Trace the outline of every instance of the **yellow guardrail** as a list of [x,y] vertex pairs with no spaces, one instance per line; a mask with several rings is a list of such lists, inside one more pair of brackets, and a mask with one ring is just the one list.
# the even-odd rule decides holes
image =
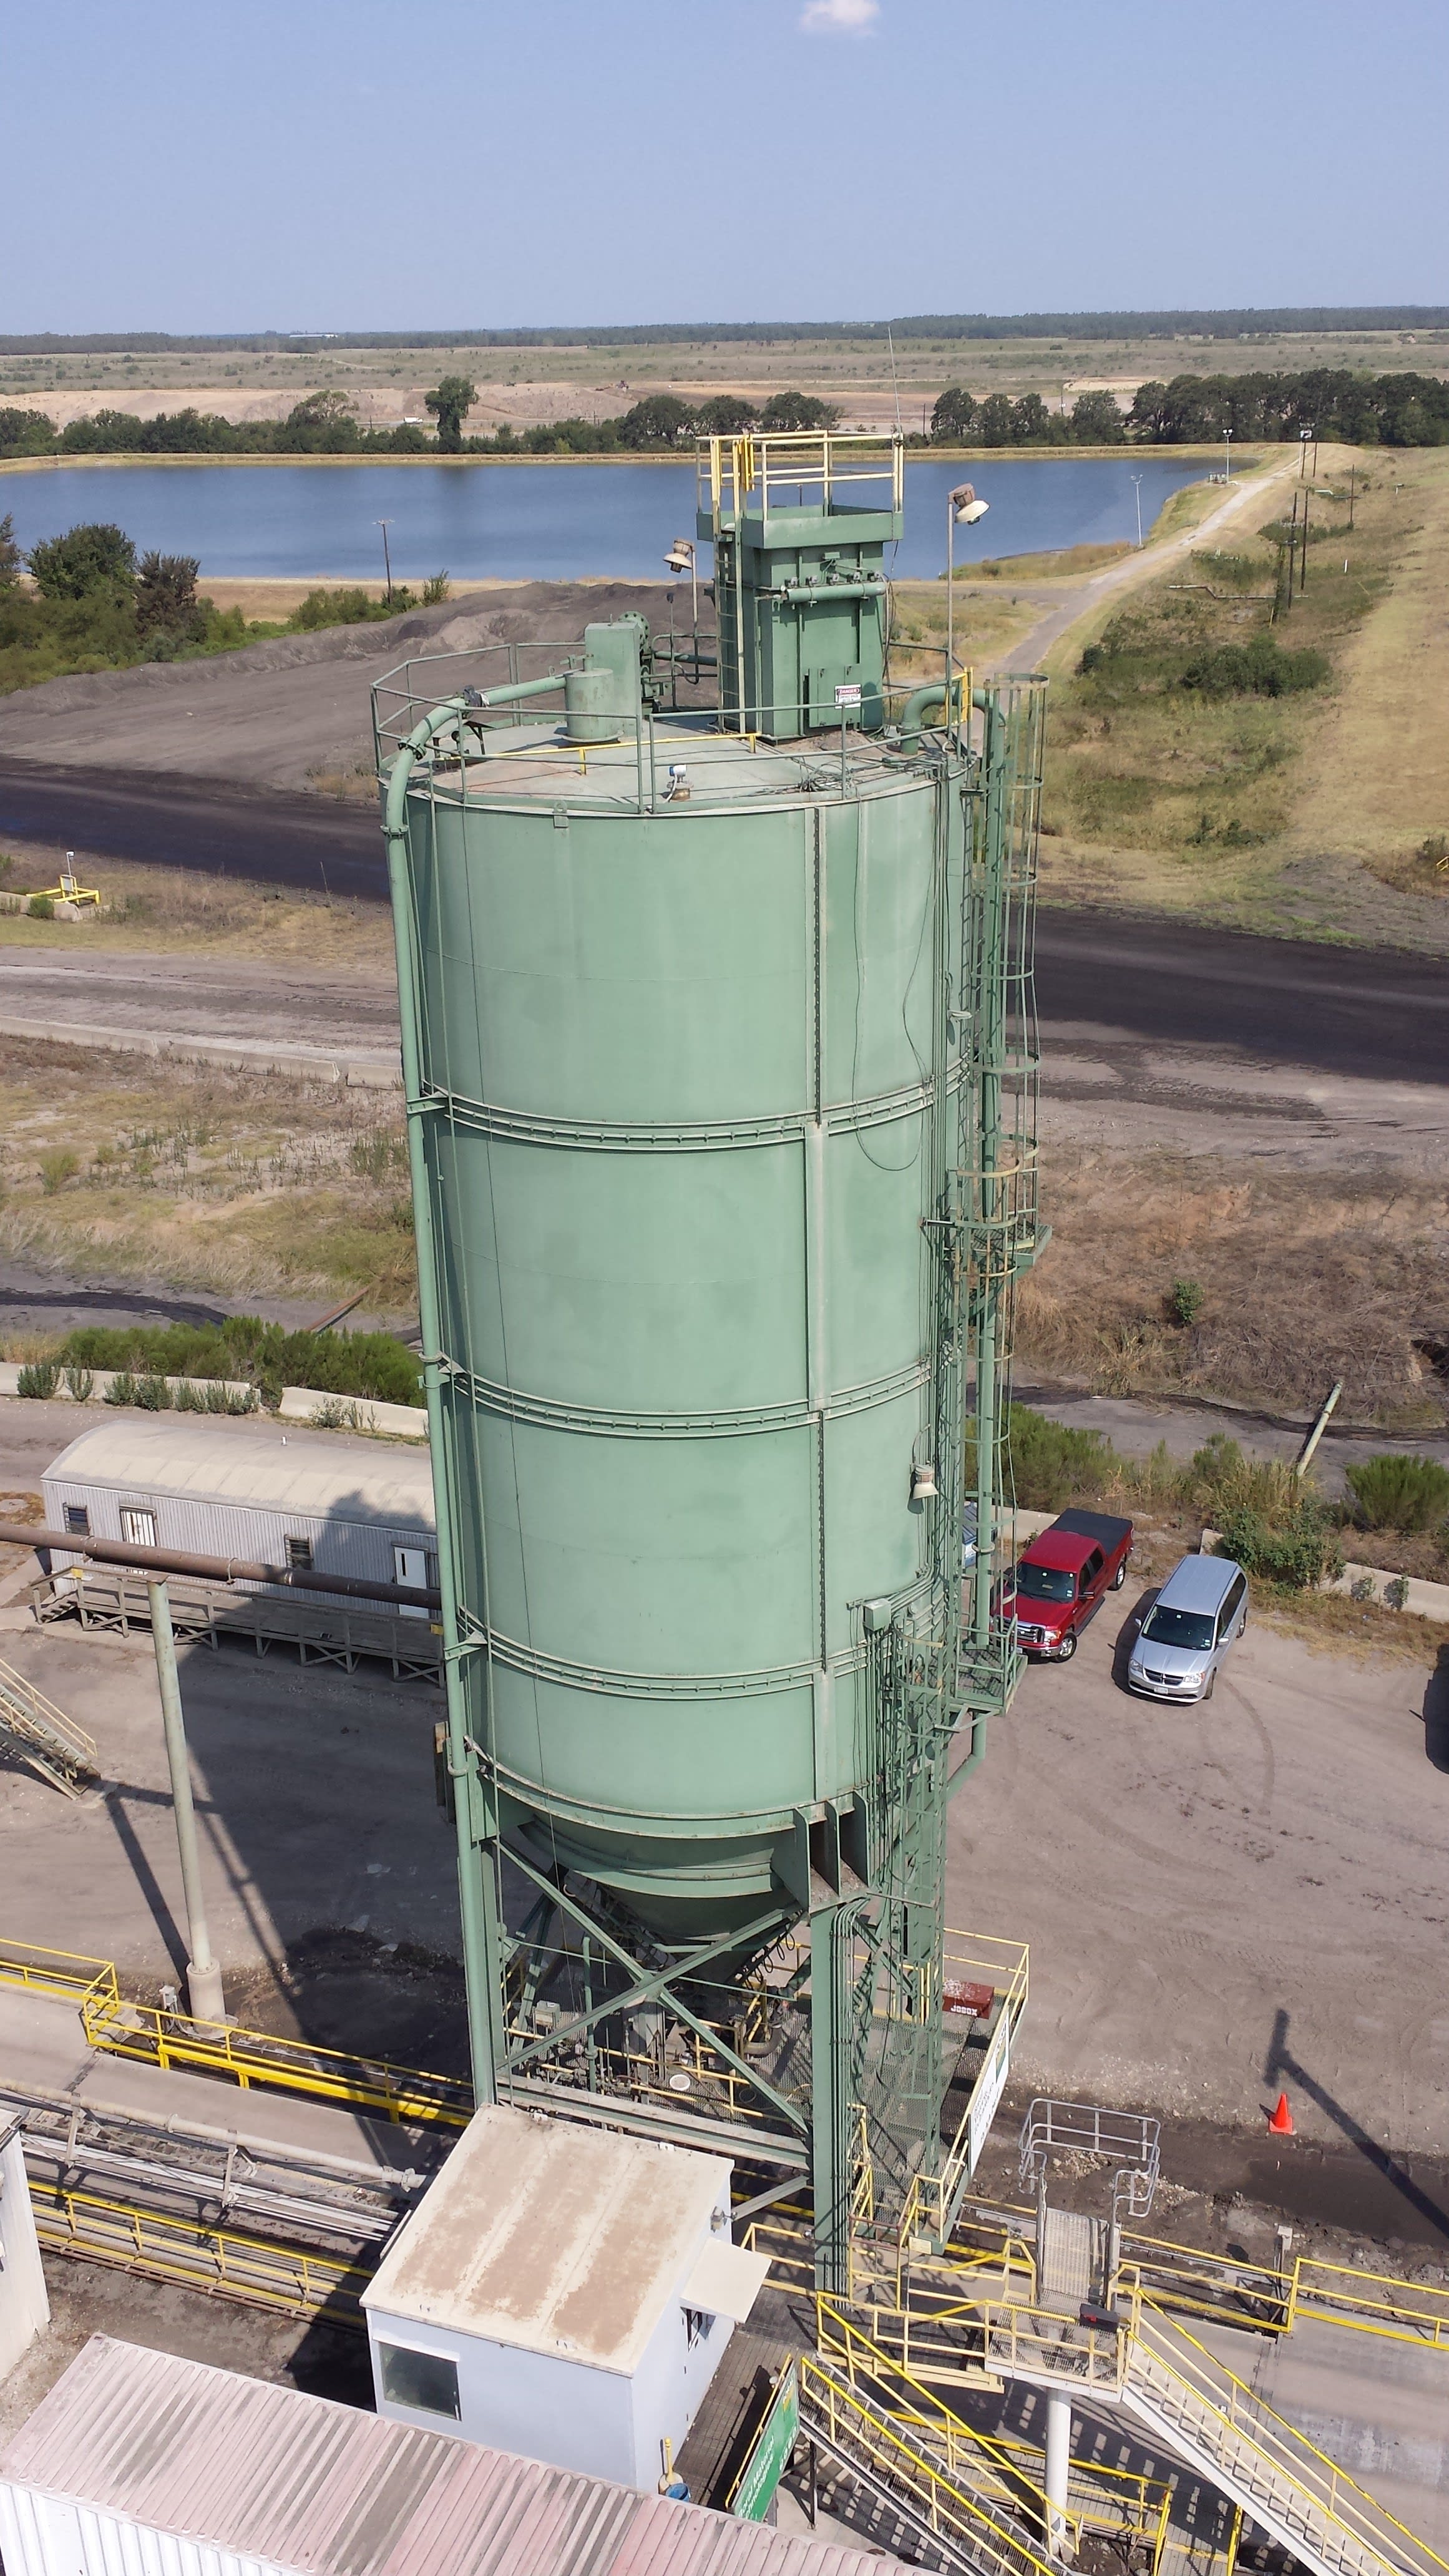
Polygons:
[[84,2003],[90,1999],[118,2001],[117,1973],[112,1962],[0,1938],[0,1985],[17,1986],[51,1999]]
[[84,1996],[80,2014],[87,2041],[99,2050],[160,2066],[197,2070],[220,2076],[246,2088],[279,2089],[381,2113],[391,2121],[419,2121],[464,2128],[474,2112],[474,2097],[469,2081],[400,2067],[359,2054],[327,2050],[227,2024],[194,2019],[126,2001],[112,1991]]
[[1390,2514],[1336,2462],[1266,2404],[1180,2325],[1136,2300],[1131,2328],[1123,2337],[1126,2384],[1235,2478],[1237,2484],[1312,2546],[1316,2538],[1303,2511],[1304,2504],[1340,2545],[1346,2541],[1354,2554],[1348,2562],[1362,2570],[1365,2552],[1398,2576],[1437,2576],[1449,2563]]
[[800,2357],[801,2429],[806,2438],[815,2438],[848,2468],[861,2459],[935,2531],[951,2537],[968,2549],[978,2568],[995,2570],[995,2576],[1061,2576],[1045,2549],[1031,2544],[991,2502],[956,2484],[910,2428],[839,2375],[829,2363],[807,2354]]
[[1449,2355],[1449,2288],[1418,2284],[1300,2256],[1294,2264],[1284,2331],[1290,2331],[1301,2315],[1391,2340],[1421,2344]]
[[130,2204],[32,2179],[30,2192],[40,2243],[51,2250],[109,2264],[178,2286],[309,2319],[325,2311],[329,2318],[361,2328],[360,2294],[371,2274],[364,2266],[284,2247],[266,2241],[137,2208]]

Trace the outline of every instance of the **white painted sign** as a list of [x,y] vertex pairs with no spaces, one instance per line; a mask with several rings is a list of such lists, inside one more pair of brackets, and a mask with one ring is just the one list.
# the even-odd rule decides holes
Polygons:
[[967,2173],[973,2175],[985,2145],[1008,2075],[1010,2059],[1012,2028],[1008,2015],[1003,2010],[973,2089],[968,2116]]
[[838,709],[857,708],[862,704],[862,685],[858,683],[844,683],[836,685],[834,692],[835,705]]

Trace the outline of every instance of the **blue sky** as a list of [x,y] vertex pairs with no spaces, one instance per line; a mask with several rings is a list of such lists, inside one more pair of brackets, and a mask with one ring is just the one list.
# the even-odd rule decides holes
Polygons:
[[958,0],[344,0],[126,0],[70,0],[65,10],[11,10],[0,46],[7,240],[0,272],[0,330],[503,327],[519,323],[856,317],[917,312],[1449,300],[1441,127],[1449,82],[1449,10],[1434,0],[1232,0],[1045,0],[991,11]]

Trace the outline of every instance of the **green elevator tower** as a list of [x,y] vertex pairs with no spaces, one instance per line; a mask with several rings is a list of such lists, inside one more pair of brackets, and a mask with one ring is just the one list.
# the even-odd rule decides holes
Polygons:
[[[1019,1671],[991,1586],[1010,1295],[1038,1247],[1030,932],[1043,699],[1035,680],[972,691],[962,674],[892,692],[870,556],[900,519],[901,453],[893,443],[801,437],[704,448],[701,509],[729,488],[748,499],[720,586],[719,706],[666,714],[667,650],[636,619],[402,668],[377,690],[376,722],[395,915],[427,1393],[437,1496],[447,1701],[439,1755],[456,1828],[475,2079],[479,2095],[588,2111],[810,2181],[821,2280],[842,2281],[853,2200],[896,2205],[923,2171],[953,2195],[941,1966],[945,1808]],[[853,519],[852,598],[798,606],[790,584],[838,569]],[[963,1528],[975,1504],[977,1567],[963,1588]]]

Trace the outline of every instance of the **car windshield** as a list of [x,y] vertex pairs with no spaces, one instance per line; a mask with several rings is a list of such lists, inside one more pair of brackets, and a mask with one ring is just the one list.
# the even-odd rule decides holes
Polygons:
[[1180,1610],[1159,1604],[1149,1614],[1140,1632],[1143,1640],[1188,1651],[1204,1651],[1212,1648],[1214,1637],[1214,1621],[1210,1614]]
[[1071,1572],[1022,1562],[1017,1566],[1016,1587],[1019,1596],[1028,1600],[1059,1602],[1070,1602],[1074,1597],[1074,1578]]

